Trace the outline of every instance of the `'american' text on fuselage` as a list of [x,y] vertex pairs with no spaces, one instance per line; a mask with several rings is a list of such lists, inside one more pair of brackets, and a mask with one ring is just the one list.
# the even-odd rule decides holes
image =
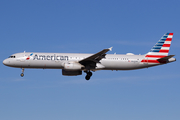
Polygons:
[[33,60],[66,60],[67,61],[68,60],[68,56],[64,56],[53,54],[55,55],[39,55],[35,54],[33,58]]

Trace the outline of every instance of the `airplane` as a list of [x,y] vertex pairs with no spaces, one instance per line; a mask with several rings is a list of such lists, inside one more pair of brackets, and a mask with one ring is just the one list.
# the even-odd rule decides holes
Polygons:
[[3,64],[10,67],[21,68],[22,70],[21,77],[25,76],[24,75],[24,69],[27,68],[53,69],[62,69],[62,75],[69,76],[73,76],[82,75],[83,70],[86,74],[85,79],[88,80],[90,79],[92,75],[92,71],[94,72],[98,70],[132,70],[146,68],[165,64],[176,61],[176,59],[172,57],[176,56],[174,55],[168,55],[171,43],[173,37],[173,33],[165,33],[161,38],[153,47],[147,54],[141,55],[135,55],[131,53],[123,54],[105,54],[109,51],[112,51],[112,47],[107,49],[103,49],[103,50],[95,54],[91,54],[63,53],[45,53],[29,52],[17,53],[12,55],[8,58],[3,61]]

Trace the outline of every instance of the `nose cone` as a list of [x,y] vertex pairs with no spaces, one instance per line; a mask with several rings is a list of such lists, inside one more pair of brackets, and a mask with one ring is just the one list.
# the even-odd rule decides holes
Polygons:
[[9,60],[5,59],[3,62],[4,65],[8,66],[10,62]]

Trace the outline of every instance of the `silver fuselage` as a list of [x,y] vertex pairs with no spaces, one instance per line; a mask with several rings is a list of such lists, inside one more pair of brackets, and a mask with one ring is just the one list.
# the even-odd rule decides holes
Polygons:
[[[25,53],[18,53],[11,55],[16,57],[14,58],[8,58],[3,61],[3,64],[7,66],[19,68],[33,68],[52,69],[62,69],[64,68],[64,64],[68,62],[77,62],[86,58],[94,54],[86,54],[66,53],[34,53],[34,51],[32,56],[28,56],[32,53],[31,52],[27,52]],[[91,69],[92,71],[101,70],[129,70],[145,68],[158,65],[161,65],[161,63],[152,63],[140,62],[144,59],[149,59],[144,57],[146,56],[144,55],[132,55],[112,54],[107,54],[100,62],[96,64],[96,68],[95,69]],[[175,61],[175,58],[171,58],[168,62],[172,62]]]

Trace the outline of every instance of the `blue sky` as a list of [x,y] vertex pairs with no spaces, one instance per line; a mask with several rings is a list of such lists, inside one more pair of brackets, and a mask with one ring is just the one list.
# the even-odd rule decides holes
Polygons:
[[164,33],[170,32],[174,33],[173,41],[170,50],[170,54],[175,54],[177,61],[169,64],[145,69],[129,71],[96,71],[89,82],[84,79],[85,74],[75,77],[67,77],[61,75],[61,70],[25,69],[25,76],[22,78],[20,77],[21,69],[7,67],[0,63],[1,72],[0,75],[0,119],[5,120],[50,120],[48,119],[57,120],[107,120],[111,119],[116,120],[157,120],[161,119],[166,120],[176,120],[180,118],[180,94],[179,86],[180,82],[179,65],[180,32],[179,15],[180,9],[179,5],[180,1],[176,0],[127,0],[83,0],[60,0],[25,0],[7,0],[0,2],[0,38],[1,42],[0,47],[0,60],[1,62],[11,54],[24,51],[31,52],[48,52],[95,53],[105,48],[113,47],[113,51],[107,52],[111,54],[115,53],[120,54],[125,54],[129,52],[136,54],[144,54],[148,52]]

